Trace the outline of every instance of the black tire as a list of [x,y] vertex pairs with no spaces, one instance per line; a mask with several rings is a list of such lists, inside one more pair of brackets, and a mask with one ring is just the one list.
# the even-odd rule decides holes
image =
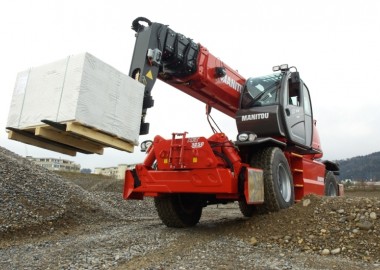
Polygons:
[[199,221],[201,217],[202,213],[202,205],[200,200],[198,196],[191,194],[170,194],[159,196],[154,198],[155,206],[159,216],[163,223],[168,227],[182,228],[187,227],[195,226]]
[[243,201],[239,201],[239,208],[242,214],[246,217],[252,217],[255,212],[257,212],[256,206],[254,205],[248,205],[244,199]]
[[337,180],[333,172],[329,171],[326,173],[325,180],[325,196],[329,196],[334,197],[338,195],[338,185]]
[[251,157],[251,166],[253,167],[262,169],[264,174],[264,204],[255,206],[259,213],[275,212],[289,207],[294,204],[294,190],[293,179],[288,162],[283,153],[278,147],[269,147],[258,151]]

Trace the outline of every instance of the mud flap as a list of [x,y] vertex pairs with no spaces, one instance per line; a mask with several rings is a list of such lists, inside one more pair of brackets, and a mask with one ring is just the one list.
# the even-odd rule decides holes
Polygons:
[[246,178],[244,192],[247,204],[263,204],[264,202],[264,188],[263,171],[258,169],[248,168],[247,167],[246,174]]
[[344,196],[344,185],[342,184],[338,184],[338,196]]
[[133,177],[131,171],[127,170],[126,173],[125,177],[124,190],[123,195],[124,199],[128,199],[132,192],[134,188],[134,184]]
[[141,193],[135,193],[133,192],[135,188],[140,186],[142,184],[141,183],[137,175],[135,170],[127,170],[125,174],[124,190],[123,194],[123,198],[126,199],[137,199],[142,200],[143,198],[143,194]]

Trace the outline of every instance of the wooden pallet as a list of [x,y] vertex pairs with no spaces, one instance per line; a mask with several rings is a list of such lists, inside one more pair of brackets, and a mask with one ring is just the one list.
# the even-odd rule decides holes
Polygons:
[[24,129],[8,128],[8,138],[14,140],[39,147],[72,156],[75,156],[77,152],[88,154],[103,154],[104,147],[109,147],[128,152],[133,152],[134,146],[132,143],[126,140],[90,127],[86,126],[74,121],[65,123],[59,123],[47,120],[43,120],[44,125],[41,125]]

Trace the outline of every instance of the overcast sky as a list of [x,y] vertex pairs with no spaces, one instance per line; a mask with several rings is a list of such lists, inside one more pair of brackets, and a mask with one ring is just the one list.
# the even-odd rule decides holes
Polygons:
[[[79,154],[74,158],[13,141],[7,139],[6,124],[17,73],[26,69],[55,61],[73,54],[88,52],[122,72],[128,74],[135,41],[134,32],[131,28],[131,23],[136,17],[143,16],[153,21],[169,25],[172,29],[189,37],[205,46],[213,54],[247,78],[271,73],[272,66],[285,63],[296,66],[311,93],[314,113],[321,139],[325,159],[341,159],[380,151],[380,111],[379,106],[380,86],[378,82],[380,61],[380,1],[203,1],[150,1],[105,1],[3,0],[0,5],[0,92],[0,145],[22,156],[29,155],[37,157],[59,157],[79,162],[83,168],[105,167],[125,163],[141,162],[144,156],[137,147],[133,154],[106,148],[104,155],[87,155]],[[211,130],[206,121],[204,104],[159,81],[153,91],[156,106],[149,110],[147,120],[151,125],[149,136],[140,136],[140,142],[158,134],[164,137],[170,137],[172,132],[188,131],[190,136],[211,136]],[[214,110],[213,115],[221,129],[233,140],[236,135],[235,120]]]

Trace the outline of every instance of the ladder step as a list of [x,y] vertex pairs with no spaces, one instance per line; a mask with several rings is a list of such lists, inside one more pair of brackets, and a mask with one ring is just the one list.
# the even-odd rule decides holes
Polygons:
[[293,169],[293,172],[303,172],[303,170],[301,169]]

